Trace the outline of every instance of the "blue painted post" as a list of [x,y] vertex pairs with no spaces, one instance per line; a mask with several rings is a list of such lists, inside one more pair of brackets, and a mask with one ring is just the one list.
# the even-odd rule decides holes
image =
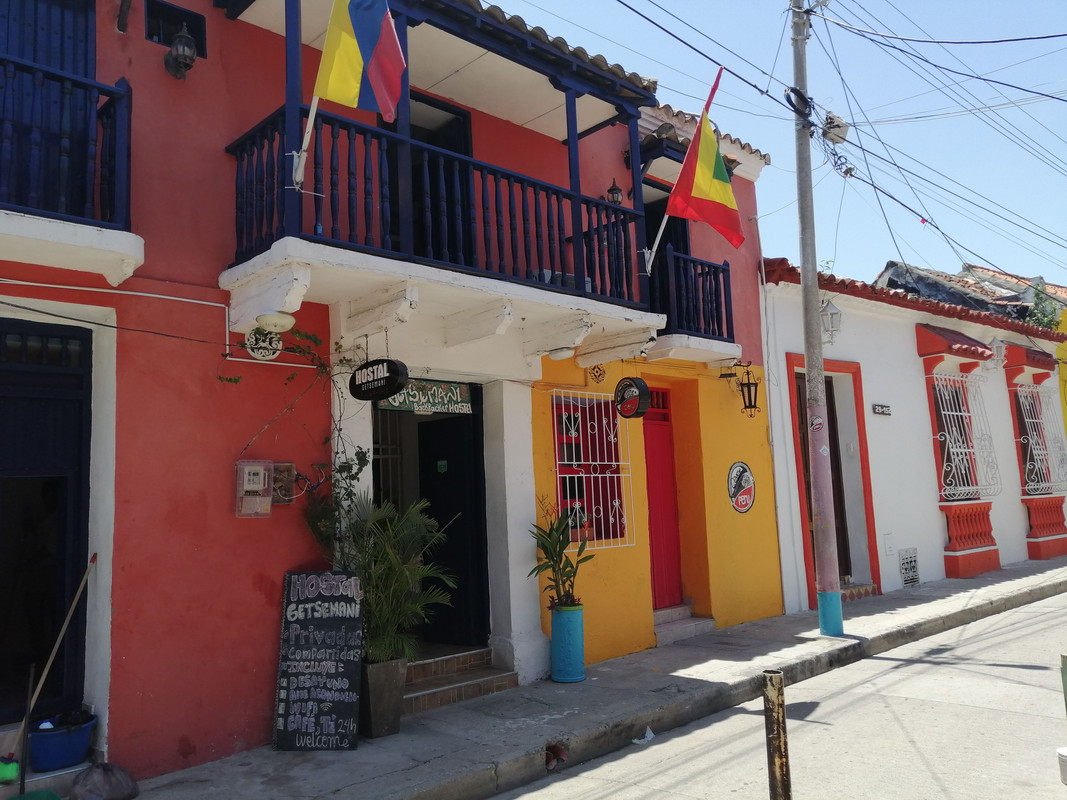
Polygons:
[[[646,259],[648,255],[645,249],[648,245],[643,203],[642,181],[643,177],[640,153],[640,136],[638,126],[640,115],[630,117],[628,125],[629,131],[630,164],[633,184],[633,208],[637,218],[634,227],[634,239],[640,255],[637,260],[636,293],[629,292],[629,299],[638,301],[647,307],[650,307],[649,278]],[[627,242],[627,258],[630,252],[629,242]],[[627,269],[627,276],[632,275],[632,269]]]
[[285,62],[286,66],[283,149],[286,167],[279,176],[283,187],[283,211],[280,221],[279,237],[298,235],[302,229],[302,196],[292,184],[292,175],[295,153],[299,148],[303,138],[302,81],[300,0],[285,0]]
[[585,261],[581,193],[578,126],[576,102],[577,91],[569,86],[565,91],[567,118],[567,135],[571,199],[571,224],[574,279],[576,292],[585,293]]
[[678,289],[676,281],[676,262],[672,245],[668,243],[665,249],[665,257],[661,268],[665,270],[667,278],[666,283],[667,304],[668,304],[667,330],[674,332],[680,329],[678,310]]
[[[397,167],[396,182],[398,189],[398,218],[400,234],[400,251],[410,256],[414,255],[414,223],[413,176],[411,134],[409,69],[405,69],[402,74],[401,91],[397,109],[396,127],[400,138],[397,148],[396,159]],[[400,46],[406,62],[410,63],[408,48],[408,17],[404,15],[394,16],[394,22]]]
[[131,193],[130,172],[131,144],[131,101],[132,91],[129,84],[125,78],[121,78],[115,86],[121,94],[115,98],[114,129],[114,163],[113,180],[114,189],[113,200],[114,206],[109,220],[128,232],[131,228],[130,197]]

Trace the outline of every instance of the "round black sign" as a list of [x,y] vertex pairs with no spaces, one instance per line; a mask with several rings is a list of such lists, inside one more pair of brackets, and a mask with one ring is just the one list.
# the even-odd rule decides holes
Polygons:
[[640,418],[647,412],[650,402],[650,391],[645,381],[639,378],[626,377],[620,380],[615,389],[614,400],[617,412],[622,418]]
[[398,393],[406,386],[408,379],[408,371],[406,365],[402,362],[390,359],[375,359],[357,367],[350,378],[349,386],[350,392],[355,399],[365,401],[383,400]]

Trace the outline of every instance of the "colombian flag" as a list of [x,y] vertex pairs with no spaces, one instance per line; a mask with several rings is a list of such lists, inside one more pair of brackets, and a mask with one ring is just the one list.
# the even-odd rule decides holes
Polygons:
[[334,0],[314,92],[316,96],[352,107],[381,113],[386,122],[394,122],[401,89],[401,78],[406,65],[386,0]]
[[687,151],[679,177],[670,195],[666,211],[668,215],[705,222],[719,232],[737,249],[745,240],[737,205],[732,190],[731,183],[720,153],[715,131],[707,116],[722,73],[721,68],[701,116],[699,125]]

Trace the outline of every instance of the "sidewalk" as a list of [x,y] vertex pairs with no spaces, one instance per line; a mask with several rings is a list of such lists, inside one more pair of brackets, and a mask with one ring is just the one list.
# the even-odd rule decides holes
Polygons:
[[650,728],[656,734],[762,695],[762,670],[781,669],[788,685],[909,642],[1067,590],[1067,557],[1044,561],[1026,561],[977,578],[942,581],[844,604],[845,637],[820,637],[816,611],[744,624],[591,666],[583,683],[560,684],[544,681],[472,701],[404,717],[400,734],[376,740],[362,740],[355,752],[274,752],[270,746],[140,783],[144,800],[279,800],[331,798],[369,800],[476,800],[529,783],[545,775],[545,745],[560,743],[569,751],[569,765],[625,747]]

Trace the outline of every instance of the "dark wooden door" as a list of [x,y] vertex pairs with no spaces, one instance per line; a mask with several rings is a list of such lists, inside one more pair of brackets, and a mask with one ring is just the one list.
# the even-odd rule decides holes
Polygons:
[[[841,578],[851,578],[852,569],[844,495],[836,402],[832,378],[827,377],[825,381],[826,391],[827,425],[830,442],[831,470],[839,574]],[[804,470],[803,478],[807,503],[807,547],[812,548],[810,465],[807,435],[806,416],[807,399],[806,388],[806,374],[798,372],[795,376],[795,389],[797,396],[798,429]]]
[[[0,319],[0,644],[0,724],[13,722],[23,716],[29,667],[36,663],[39,675],[48,658],[88,560],[88,482],[91,394],[91,334],[84,329]],[[54,662],[35,709],[41,715],[80,707],[84,669],[85,603],[83,599]]]
[[458,415],[452,417],[422,422],[418,426],[420,493],[430,504],[430,514],[443,525],[447,524],[447,541],[433,554],[433,559],[454,574],[457,587],[451,590],[452,606],[436,606],[432,620],[422,634],[427,641],[447,644],[484,646],[488,640],[489,615],[483,457],[479,415]]
[[646,459],[646,480],[649,510],[650,548],[653,606],[657,609],[680,605],[683,601],[681,566],[681,550],[678,525],[677,492],[672,428],[666,402],[667,392],[653,391],[657,401],[643,422]]

